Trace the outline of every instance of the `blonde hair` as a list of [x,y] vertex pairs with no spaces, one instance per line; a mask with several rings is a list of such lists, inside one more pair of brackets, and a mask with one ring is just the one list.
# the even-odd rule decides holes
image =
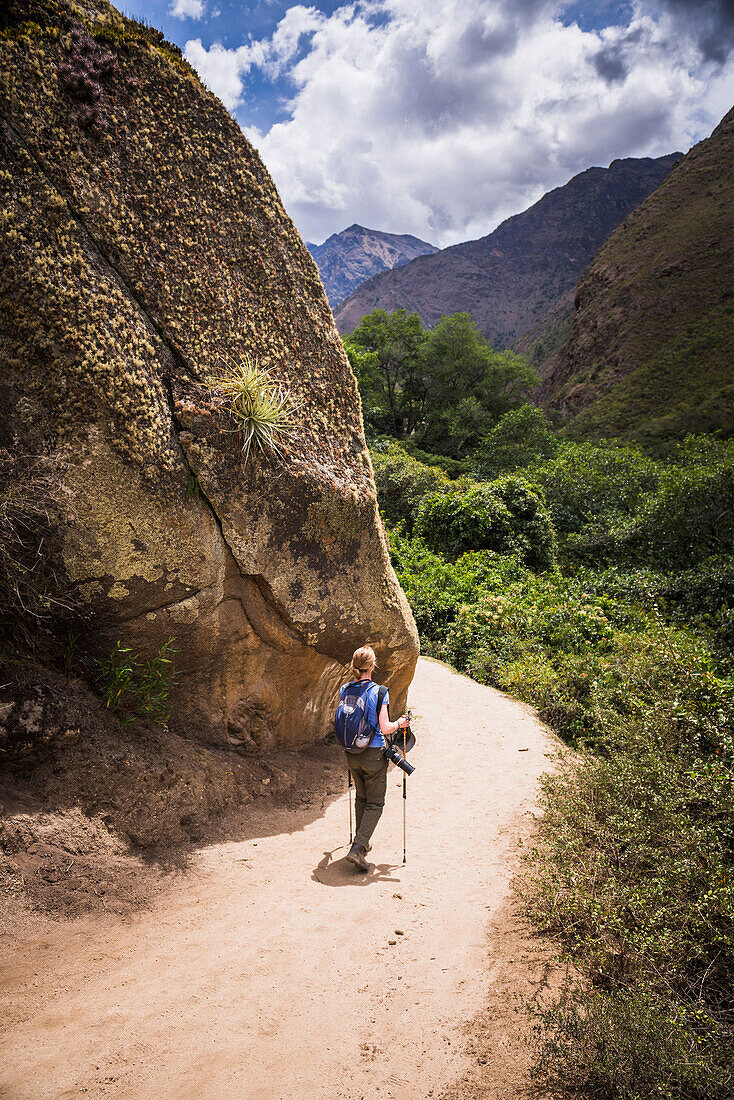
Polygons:
[[370,646],[363,646],[355,651],[352,658],[351,669],[354,680],[358,680],[363,674],[376,665],[376,659],[374,651]]

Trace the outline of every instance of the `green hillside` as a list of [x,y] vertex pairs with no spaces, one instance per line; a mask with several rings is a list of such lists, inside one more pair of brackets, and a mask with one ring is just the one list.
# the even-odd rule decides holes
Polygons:
[[719,430],[726,436],[734,433],[734,175],[734,114],[731,110],[709,138],[695,146],[660,185],[610,236],[580,279],[576,294],[576,311],[568,343],[554,354],[544,373],[540,402],[559,417],[571,435],[590,438],[613,436],[640,441],[654,447],[686,433]]

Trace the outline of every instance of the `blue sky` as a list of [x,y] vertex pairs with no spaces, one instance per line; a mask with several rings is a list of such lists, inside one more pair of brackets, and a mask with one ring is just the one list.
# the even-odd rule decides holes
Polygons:
[[286,207],[306,240],[318,241],[356,221],[375,229],[411,233],[442,246],[481,235],[587,167],[627,156],[659,155],[687,147],[708,134],[734,100],[734,3],[730,0],[597,0],[570,3],[554,0],[358,0],[347,3],[296,4],[267,0],[246,4],[223,0],[127,0],[125,14],[147,19],[180,46],[205,82],[232,112],[269,167]]

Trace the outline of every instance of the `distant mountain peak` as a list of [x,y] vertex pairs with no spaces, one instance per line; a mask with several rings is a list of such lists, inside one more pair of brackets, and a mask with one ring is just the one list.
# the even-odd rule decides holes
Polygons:
[[362,283],[375,274],[401,266],[420,256],[436,253],[439,248],[408,234],[395,234],[374,230],[354,223],[345,229],[330,236],[320,246],[308,242],[307,247],[317,265],[332,308],[336,307]]

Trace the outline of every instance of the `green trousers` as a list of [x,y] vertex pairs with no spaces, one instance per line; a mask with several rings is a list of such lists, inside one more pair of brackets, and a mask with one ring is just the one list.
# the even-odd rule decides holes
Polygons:
[[346,753],[347,762],[356,790],[356,830],[355,841],[366,849],[383,810],[386,794],[388,762],[381,748],[369,748],[359,754]]

